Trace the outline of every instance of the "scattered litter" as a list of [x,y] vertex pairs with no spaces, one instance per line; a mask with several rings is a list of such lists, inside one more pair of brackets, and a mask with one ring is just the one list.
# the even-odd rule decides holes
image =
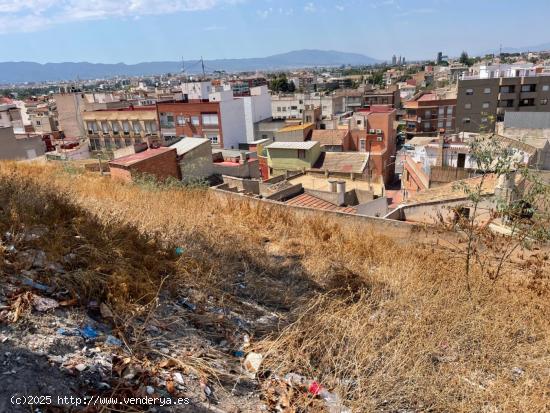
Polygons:
[[519,367],[515,367],[513,368],[512,368],[511,372],[514,377],[514,378],[518,378],[522,376],[524,374],[525,370]]
[[57,334],[59,334],[65,336],[76,336],[80,335],[80,332],[76,329],[67,329],[62,327],[57,330]]
[[255,377],[255,375],[258,371],[263,360],[263,356],[261,354],[253,352],[250,352],[246,357],[244,362],[244,366],[247,372],[251,373],[251,377]]
[[154,394],[155,390],[152,386],[147,386],[146,389],[147,394],[150,395]]
[[184,382],[182,374],[178,372],[177,372],[173,374],[173,380],[179,385],[184,385]]
[[325,403],[328,413],[351,413],[351,410],[345,407],[342,403],[338,395],[330,392],[317,382],[295,373],[290,373],[285,376],[285,380],[289,385],[300,388],[315,396],[320,397]]
[[32,304],[35,310],[40,311],[38,312],[43,312],[59,307],[59,303],[56,300],[39,296],[37,295],[33,295],[32,298]]
[[113,313],[109,307],[109,306],[104,303],[101,303],[99,307],[100,308],[100,312],[103,318],[109,319],[113,319],[114,317]]
[[106,337],[105,344],[120,347],[122,346],[122,341],[111,335],[109,335]]
[[235,357],[241,358],[245,356],[245,352],[241,350],[238,350],[234,352]]
[[177,256],[181,256],[185,251],[183,247],[176,247],[175,252]]
[[43,284],[36,282],[29,278],[26,278],[26,276],[23,280],[23,284],[31,287],[38,290],[45,291],[49,291],[50,289],[51,288]]
[[80,372],[84,371],[87,367],[85,364],[81,363],[77,364],[74,368]]
[[196,305],[190,302],[183,298],[178,301],[179,303],[179,304],[183,305],[192,311],[196,311],[197,307]]
[[87,340],[91,340],[96,338],[100,335],[99,334],[94,328],[89,325],[86,325],[86,326],[80,329],[79,330],[80,334]]

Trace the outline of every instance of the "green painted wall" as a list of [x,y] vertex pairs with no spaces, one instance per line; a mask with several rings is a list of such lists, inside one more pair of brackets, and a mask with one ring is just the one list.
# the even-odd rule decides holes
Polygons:
[[311,168],[318,158],[321,152],[319,144],[314,146],[314,147],[306,151],[306,155],[305,159],[298,159],[298,150],[294,149],[273,149],[267,148],[268,156],[268,166],[273,169],[273,175],[278,175],[287,170],[294,171]]

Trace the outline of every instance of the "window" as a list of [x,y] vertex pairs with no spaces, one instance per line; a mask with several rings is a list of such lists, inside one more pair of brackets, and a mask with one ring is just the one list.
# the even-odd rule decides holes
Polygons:
[[451,120],[447,120],[446,123],[446,128],[451,128],[452,126],[452,122]]
[[466,95],[473,95],[474,92],[473,89],[469,88],[470,89],[466,89]]
[[452,115],[453,111],[453,106],[448,106],[447,109],[447,115]]
[[438,122],[438,128],[443,128],[444,124],[444,122],[445,121],[441,120],[439,121]]
[[210,136],[209,138],[211,142],[211,144],[213,144],[217,145],[218,143],[218,136],[216,135],[212,135],[214,136]]
[[438,110],[438,114],[441,116],[444,115],[445,111],[445,108],[444,107],[440,107]]
[[467,124],[471,123],[471,119],[467,117],[465,118],[463,118],[462,122],[465,124]]
[[130,130],[130,125],[128,121],[123,121],[123,130],[125,134],[128,134]]
[[515,91],[515,87],[514,85],[511,85],[507,86],[501,86],[500,89],[500,93],[514,93]]
[[185,122],[184,116],[180,115],[178,115],[177,118],[177,125],[182,126],[186,123]]
[[204,125],[217,126],[218,124],[218,115],[214,113],[215,114],[202,114],[202,124]]
[[359,119],[358,121],[357,119],[357,125],[361,125],[362,123],[363,122]]
[[290,109],[293,110],[297,110],[297,106],[291,106]]
[[491,92],[491,88],[484,88],[484,94],[490,94]]
[[37,120],[36,123],[37,126],[40,126],[41,125],[41,121]]
[[281,107],[277,107],[277,112],[281,112]]
[[522,107],[529,106],[533,106],[535,105],[534,98],[531,98],[527,99],[521,99],[520,102],[519,106],[524,106]]
[[129,146],[132,145],[132,141],[131,138],[124,138],[125,144],[125,146]]
[[430,110],[426,110],[425,113],[425,118],[427,119],[431,117],[431,112]]
[[306,157],[306,151],[302,149],[300,149],[296,152],[298,152],[298,159],[305,159]]
[[286,107],[282,107],[282,111],[285,112],[286,112],[287,108]]
[[521,86],[521,92],[535,92],[536,90],[536,84],[526,84]]
[[200,125],[199,116],[191,116],[191,123],[193,126],[197,126]]
[[481,119],[481,123],[486,123],[488,122],[488,118],[486,117],[482,117]]
[[464,106],[465,109],[471,109],[471,105],[472,107],[471,103],[466,103]]
[[141,125],[139,121],[135,121],[134,120],[133,125],[134,132],[138,134],[141,133]]
[[358,149],[362,152],[365,152],[366,150],[366,141],[365,139],[361,139],[359,143],[360,143],[360,148]]
[[120,130],[120,127],[118,122],[112,122],[112,129],[114,134],[118,134]]
[[109,133],[109,126],[107,122],[106,121],[102,121],[104,122],[101,122],[102,128],[103,133]]
[[485,102],[482,104],[482,108],[485,109],[489,108],[489,102]]
[[430,130],[431,126],[430,122],[424,122],[424,130]]
[[548,103],[548,99],[546,98],[542,99],[540,101],[541,106],[542,105],[547,105]]
[[542,85],[542,91],[546,92],[550,90],[550,85]]

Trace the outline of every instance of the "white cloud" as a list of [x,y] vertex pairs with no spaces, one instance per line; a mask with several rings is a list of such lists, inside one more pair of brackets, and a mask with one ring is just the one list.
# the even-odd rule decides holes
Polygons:
[[270,8],[262,10],[258,10],[257,13],[260,18],[265,19],[271,14],[273,13],[273,9],[271,6]]
[[312,13],[316,11],[316,7],[314,3],[312,2],[308,2],[304,7],[304,11]]
[[336,5],[335,8],[339,11],[343,11],[345,9],[344,6],[340,5]]
[[0,0],[0,33],[35,31],[50,26],[67,22],[97,20],[111,18],[134,18],[149,15],[159,15],[184,12],[207,10],[226,4],[235,4],[243,0],[173,0],[169,1],[163,0]]

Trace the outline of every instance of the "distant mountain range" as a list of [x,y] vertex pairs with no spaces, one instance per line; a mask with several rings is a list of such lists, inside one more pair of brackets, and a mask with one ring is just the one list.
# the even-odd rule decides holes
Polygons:
[[[135,64],[107,64],[83,62],[70,62],[41,64],[32,62],[0,62],[0,84],[32,82],[73,80],[80,79],[97,79],[118,76],[142,76],[181,72],[182,66],[182,61],[165,61],[163,62],[147,62]],[[288,69],[321,66],[358,65],[368,65],[378,63],[378,60],[361,54],[333,51],[311,50],[300,50],[261,58],[222,59],[204,60],[206,72],[220,71],[233,72],[263,70]],[[197,74],[202,72],[202,63],[195,61],[183,61],[186,74]]]
[[[550,43],[540,44],[535,46],[515,47],[502,47],[502,53],[512,53],[533,52],[546,51],[550,50]],[[480,55],[489,54],[498,54],[500,50],[499,48],[491,50],[485,51],[484,53],[480,53]]]

